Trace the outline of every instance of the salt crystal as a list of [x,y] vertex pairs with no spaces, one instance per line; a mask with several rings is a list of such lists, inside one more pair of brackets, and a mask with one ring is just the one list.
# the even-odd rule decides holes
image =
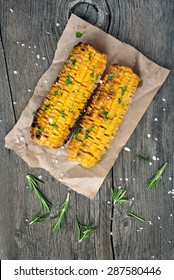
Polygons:
[[42,175],[39,175],[38,178],[41,179],[42,179]]
[[101,84],[104,82],[101,80],[98,82]]
[[12,8],[10,8],[10,12],[13,13],[14,12]]
[[138,228],[137,232],[141,232],[140,228],[139,230]]
[[18,44],[19,44],[19,41],[15,42]]
[[106,203],[111,204],[111,202],[109,201]]
[[174,192],[174,189],[171,190],[173,191],[169,191],[168,194],[172,194],[173,196]]
[[151,136],[151,134],[147,134],[147,137],[150,138]]
[[26,219],[26,223],[27,222],[30,220]]
[[142,228],[144,227],[140,227],[140,230],[144,229]]
[[152,222],[150,221],[148,221],[150,226],[151,224],[152,226]]
[[160,218],[162,217],[158,216],[158,220],[162,219]]
[[152,164],[152,162],[149,162],[150,167]]
[[14,106],[17,102],[15,101],[13,101]]
[[152,256],[152,260],[153,259],[156,257]]
[[120,181],[122,181],[122,178],[119,178]]
[[49,35],[50,35],[50,32],[45,32]]
[[172,177],[169,177],[169,181],[173,180],[172,179]]
[[154,118],[154,121],[158,121],[158,118]]
[[128,178],[126,176],[125,180],[128,181]]
[[47,58],[43,57],[42,56],[42,60],[45,60]]
[[38,66],[38,63],[35,63],[36,66]]
[[111,231],[110,233],[111,237],[113,234]]
[[18,72],[15,70],[13,72],[16,76]]
[[20,139],[20,141],[24,141],[25,138],[22,136],[18,139]]
[[3,121],[1,120],[0,120],[1,123]]
[[31,89],[28,89],[28,92],[31,92]]
[[56,153],[56,155],[61,155],[62,153],[59,149]]
[[17,139],[16,138],[15,143],[19,143],[19,139]]
[[135,178],[133,178],[133,181],[135,181]]
[[158,138],[157,137],[154,138],[156,142],[157,140],[158,142]]
[[57,27],[61,25],[57,22],[56,25]]
[[166,102],[166,99],[165,98],[161,99],[165,102]]
[[130,148],[126,147],[124,147],[124,150],[130,152],[131,151]]
[[157,160],[156,156],[153,156],[152,158],[155,162]]
[[30,52],[35,53],[33,51]]
[[173,214],[171,212],[170,217],[173,217]]
[[165,107],[164,109],[163,107],[163,111],[166,111]]
[[133,162],[137,161],[135,160],[134,158]]
[[122,187],[123,186],[118,186],[118,189],[121,189]]
[[61,149],[65,149],[64,145],[63,147],[62,145]]
[[161,158],[157,157],[157,161],[158,160]]
[[44,83],[48,83],[48,81],[46,80],[44,80]]
[[32,46],[28,46],[29,50],[31,47]]
[[23,42],[21,45],[22,47],[26,45],[24,44]]
[[33,47],[36,48],[36,46]]
[[37,59],[40,59],[40,55],[38,53],[37,55]]

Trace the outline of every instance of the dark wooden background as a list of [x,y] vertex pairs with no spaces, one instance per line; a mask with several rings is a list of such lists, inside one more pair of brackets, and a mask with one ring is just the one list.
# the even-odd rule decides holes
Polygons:
[[[174,149],[173,145],[174,125],[174,30],[174,0],[109,0],[105,1],[95,0],[80,1],[56,0],[1,0],[0,13],[1,34],[0,51],[0,131],[1,135],[0,143],[0,259],[145,259],[174,259],[174,199],[171,193],[173,186]],[[144,116],[126,145],[130,148],[131,152],[122,151],[112,170],[108,175],[95,199],[91,201],[83,196],[71,191],[71,206],[66,223],[57,235],[50,230],[50,220],[46,221],[44,225],[37,224],[29,227],[27,223],[38,209],[38,204],[26,187],[25,176],[29,173],[37,176],[41,174],[46,183],[43,190],[46,195],[58,208],[67,195],[67,189],[45,171],[40,169],[30,169],[26,163],[13,152],[4,148],[4,137],[13,127],[32,95],[38,80],[50,65],[53,58],[57,43],[65,27],[71,12],[72,12],[123,41],[135,47],[155,62],[172,70],[169,77],[154,99]],[[111,201],[110,187],[120,185],[127,188],[128,198],[135,197],[134,211],[146,219],[145,224],[126,218],[124,210],[120,207],[113,208]],[[83,223],[95,222],[98,230],[89,239],[79,244],[77,238],[77,230],[75,222],[75,215]],[[167,160],[168,166],[159,187],[151,192],[146,190],[146,182],[158,169]],[[160,157],[157,161],[152,160],[152,165],[137,160],[137,154]],[[159,118],[155,123],[154,118]],[[148,139],[147,134],[152,135]],[[39,53],[40,59],[36,58]]]

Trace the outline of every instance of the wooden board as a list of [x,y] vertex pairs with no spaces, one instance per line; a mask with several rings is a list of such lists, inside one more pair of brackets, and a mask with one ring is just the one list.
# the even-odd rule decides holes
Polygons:
[[[0,255],[1,259],[174,259],[174,211],[174,199],[171,193],[173,186],[174,149],[173,144],[174,127],[173,123],[174,111],[173,89],[174,85],[174,49],[173,45],[174,35],[174,22],[173,17],[174,3],[169,0],[150,0],[146,1],[136,0],[131,1],[127,0],[89,1],[50,0],[40,1],[1,0],[0,13],[1,28],[0,67],[1,84],[0,91],[0,131],[1,135],[0,156]],[[52,232],[50,219],[42,225],[37,224],[29,227],[28,222],[38,209],[37,201],[26,187],[25,176],[29,173],[37,176],[41,175],[46,184],[41,189],[57,209],[67,196],[67,189],[44,170],[29,168],[26,163],[13,152],[4,148],[4,137],[14,125],[32,95],[38,80],[49,66],[53,58],[57,42],[65,27],[71,12],[72,12],[121,40],[134,46],[149,58],[159,64],[172,70],[167,80],[154,99],[126,145],[131,151],[122,150],[118,159],[107,177],[95,199],[91,201],[71,190],[71,205],[66,222],[58,234]],[[146,219],[144,223],[127,218],[125,206],[113,206],[110,193],[110,188],[120,186],[125,187],[129,198],[134,198],[134,206],[133,211]],[[76,217],[84,224],[93,221],[97,227],[97,231],[88,240],[78,243]],[[168,165],[159,187],[151,192],[146,190],[146,183],[166,160]],[[137,154],[143,154],[153,157],[159,158],[159,160],[152,160],[152,165],[137,159]],[[155,117],[159,121],[154,121]]]

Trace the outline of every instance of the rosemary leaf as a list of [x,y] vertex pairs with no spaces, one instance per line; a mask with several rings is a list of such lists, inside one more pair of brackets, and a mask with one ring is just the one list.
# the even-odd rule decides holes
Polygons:
[[131,212],[130,211],[127,215],[128,217],[136,219],[136,220],[144,222],[145,220],[141,217]]
[[68,193],[66,198],[64,202],[60,208],[58,214],[51,219],[57,219],[56,223],[52,226],[53,231],[55,232],[59,232],[61,229],[61,228],[63,221],[66,217],[67,213],[69,209],[70,203],[70,193]]
[[38,183],[40,183],[44,184],[44,182],[36,177],[32,175],[29,175],[29,173],[26,177],[27,182],[29,186],[31,192],[34,192],[35,196],[36,196],[40,204],[41,210],[49,212],[51,211],[52,205],[43,194],[39,189],[38,187]]
[[156,173],[153,178],[148,181],[147,184],[147,189],[150,190],[155,189],[153,188],[157,187],[161,180],[163,174],[166,168],[167,164],[167,161]]
[[141,155],[137,155],[137,156],[139,159],[140,160],[144,161],[149,163],[150,162],[150,158],[147,156]]
[[86,239],[90,237],[91,234],[95,231],[96,231],[97,228],[94,225],[94,223],[91,223],[87,225],[82,225],[77,219],[76,222],[77,220],[78,232],[78,238],[79,242],[81,242]]
[[113,188],[111,190],[112,201],[113,199],[114,204],[127,203],[130,201],[125,197],[126,191],[127,190]]
[[31,225],[35,223],[43,223],[46,218],[50,215],[50,212],[43,214],[42,213],[41,209],[39,212],[35,214],[31,221],[30,220],[29,225]]

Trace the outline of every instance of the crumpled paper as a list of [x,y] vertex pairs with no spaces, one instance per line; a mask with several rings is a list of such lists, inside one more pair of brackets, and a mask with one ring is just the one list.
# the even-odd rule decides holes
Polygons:
[[[22,113],[20,118],[15,126],[8,134],[5,139],[5,146],[15,152],[32,167],[40,167],[50,172],[50,174],[67,186],[91,199],[95,196],[101,185],[118,156],[122,148],[126,143],[157,92],[162,85],[169,74],[169,70],[161,67],[148,59],[141,53],[134,48],[116,39],[110,35],[97,28],[74,15],[72,15],[58,43],[54,58],[52,64],[39,80],[35,89],[34,93],[27,106]],[[46,147],[40,146],[32,140],[29,131],[33,118],[35,112],[42,103],[44,98],[47,94],[69,54],[73,47],[80,42],[89,43],[99,50],[107,54],[108,58],[108,65],[115,63],[131,67],[134,72],[140,77],[140,82],[132,103],[113,142],[107,152],[96,166],[89,169],[85,169],[76,162],[69,161],[67,158],[67,144],[58,150],[52,151]],[[81,38],[76,38],[76,32],[80,32],[83,34]]]

